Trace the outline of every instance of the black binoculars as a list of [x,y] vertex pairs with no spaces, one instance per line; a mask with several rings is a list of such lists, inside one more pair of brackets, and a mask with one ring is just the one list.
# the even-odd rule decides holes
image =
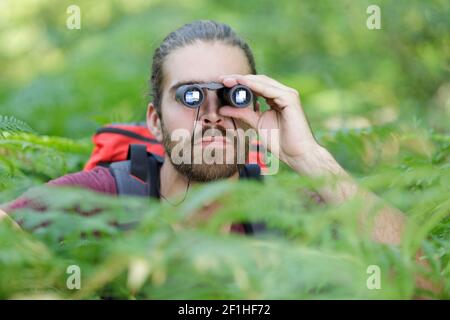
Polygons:
[[204,100],[205,93],[204,89],[212,90],[216,90],[221,106],[228,105],[238,108],[244,108],[250,105],[253,100],[253,93],[247,86],[241,85],[237,85],[229,88],[220,83],[212,82],[211,83],[199,84],[189,84],[178,87],[176,91],[176,100],[181,103],[190,108],[196,108],[200,107]]

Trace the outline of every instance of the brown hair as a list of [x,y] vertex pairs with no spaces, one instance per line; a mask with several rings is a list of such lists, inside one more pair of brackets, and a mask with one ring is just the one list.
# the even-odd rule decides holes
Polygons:
[[247,57],[251,70],[251,74],[256,74],[256,70],[254,58],[251,50],[247,43],[233,31],[229,25],[209,20],[199,20],[185,25],[170,33],[162,42],[159,47],[155,50],[152,61],[152,70],[150,84],[151,89],[150,94],[158,114],[161,115],[161,106],[163,87],[163,64],[167,55],[179,48],[192,44],[198,40],[208,42],[221,41],[227,44],[241,48]]

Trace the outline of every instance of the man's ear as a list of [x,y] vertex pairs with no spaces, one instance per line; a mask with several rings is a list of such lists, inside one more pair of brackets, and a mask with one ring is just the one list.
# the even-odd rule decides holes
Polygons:
[[151,101],[148,105],[147,113],[146,118],[146,123],[149,130],[160,143],[163,139],[162,130],[160,118],[154,105]]

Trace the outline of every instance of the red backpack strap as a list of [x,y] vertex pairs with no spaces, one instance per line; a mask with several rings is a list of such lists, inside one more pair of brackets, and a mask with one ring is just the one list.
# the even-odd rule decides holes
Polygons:
[[88,161],[85,166],[84,170],[89,170],[99,165],[108,166],[112,163],[115,162],[127,160],[127,153],[130,144],[141,144],[145,145],[147,151],[161,157],[164,156],[164,146],[151,134],[143,121],[135,123],[116,123],[107,125],[97,130],[96,134],[93,137],[94,149]]

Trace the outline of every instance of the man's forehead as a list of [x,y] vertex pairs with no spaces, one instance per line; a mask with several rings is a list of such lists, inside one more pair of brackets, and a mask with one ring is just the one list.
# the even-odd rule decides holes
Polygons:
[[165,81],[169,89],[178,84],[217,82],[220,76],[228,74],[246,74],[250,72],[250,67],[243,51],[238,47],[222,44],[199,44],[182,48],[169,55],[165,64]]

